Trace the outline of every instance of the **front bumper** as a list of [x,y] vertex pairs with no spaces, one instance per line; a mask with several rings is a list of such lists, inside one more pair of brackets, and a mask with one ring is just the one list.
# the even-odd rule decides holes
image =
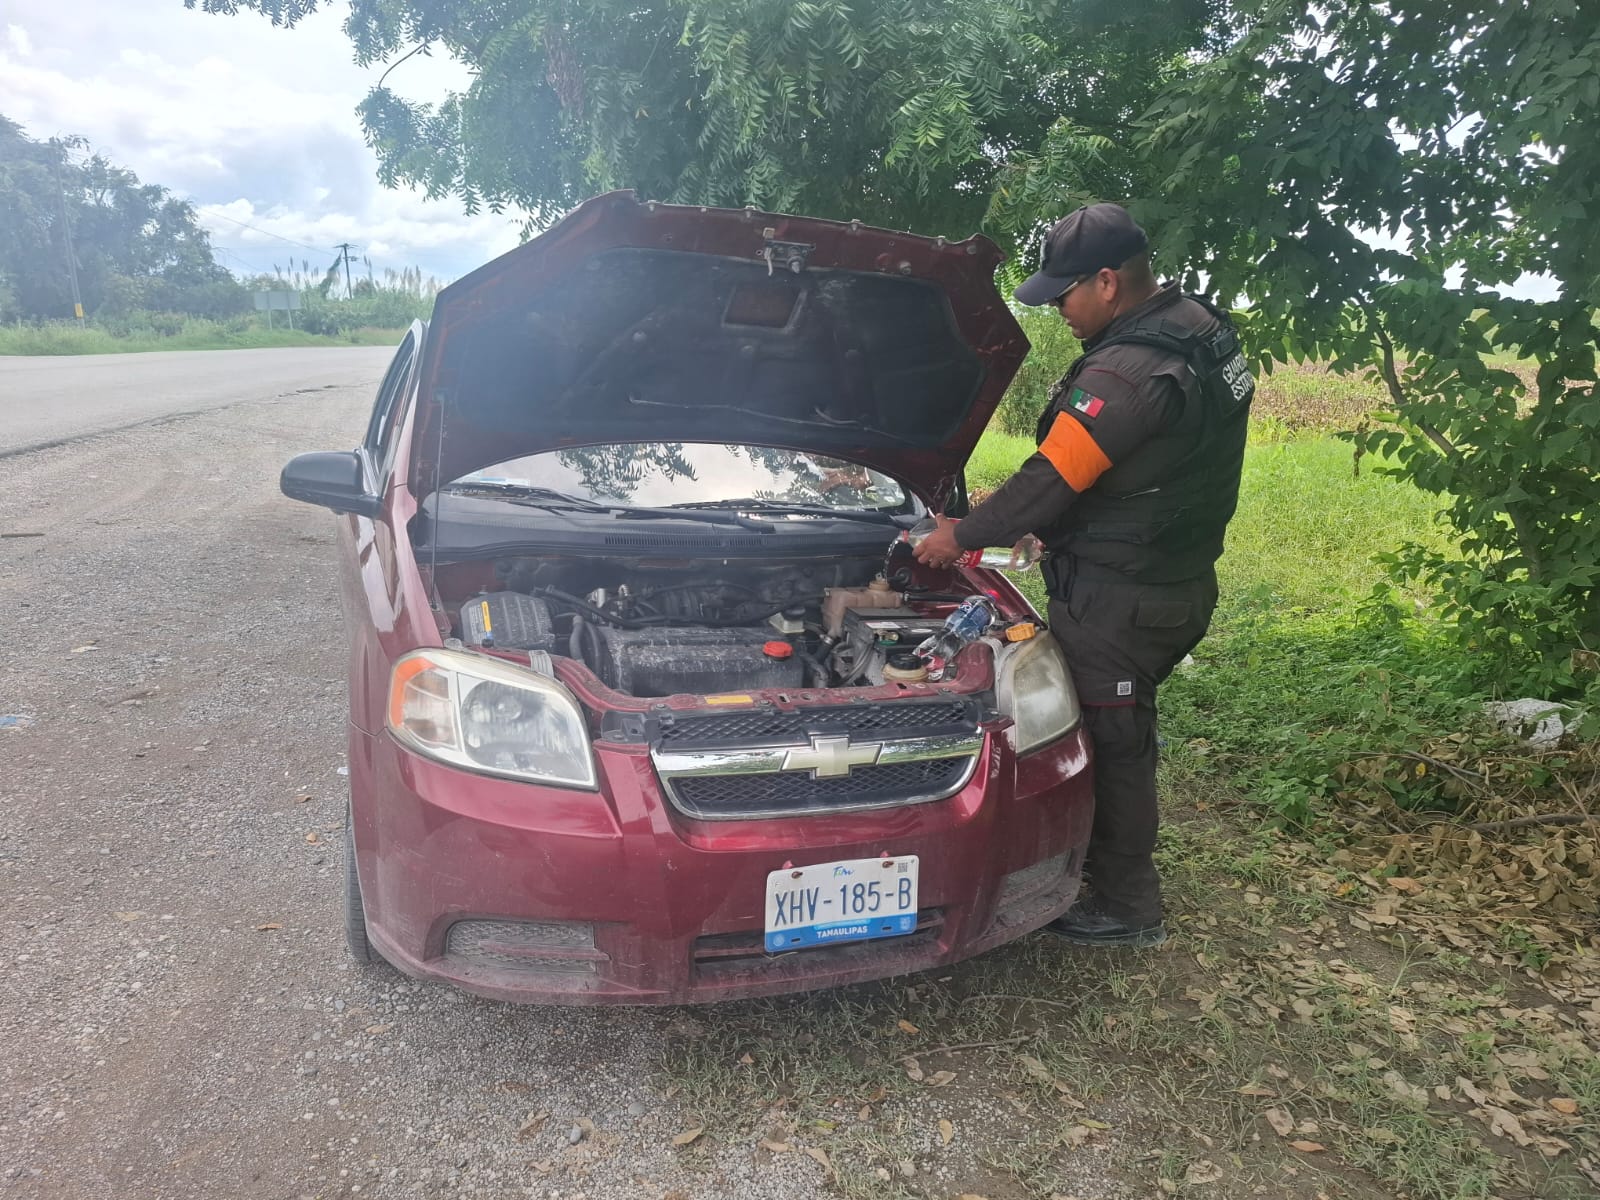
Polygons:
[[[1087,738],[1080,726],[1056,743],[1018,760],[1005,729],[987,732],[977,771],[948,799],[870,811],[713,822],[690,819],[666,803],[646,749],[596,744],[600,792],[570,791],[475,775],[417,756],[386,735],[351,729],[352,828],[371,941],[386,959],[408,975],[442,980],[479,995],[516,1002],[575,1004],[664,1004],[702,1002],[818,989],[948,965],[1027,934],[1066,910],[1077,894],[1094,809]],[[768,955],[762,946],[766,874],[781,867],[883,855],[920,855],[919,924],[904,937]]]

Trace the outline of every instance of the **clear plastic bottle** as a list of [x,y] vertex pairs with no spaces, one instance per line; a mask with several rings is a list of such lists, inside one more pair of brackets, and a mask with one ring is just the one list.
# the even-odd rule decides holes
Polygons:
[[927,667],[929,680],[937,681],[943,678],[950,664],[961,649],[980,638],[998,620],[998,613],[992,601],[985,596],[970,596],[946,620],[944,627],[937,633],[929,637],[916,648],[915,653]]
[[[966,550],[962,552],[953,565],[967,568],[980,566],[1020,574],[1033,569],[1043,555],[1044,546],[1033,534],[1026,534],[1013,548],[998,547]],[[898,540],[908,543],[913,550],[939,526],[933,517],[926,517],[910,530],[901,533]]]

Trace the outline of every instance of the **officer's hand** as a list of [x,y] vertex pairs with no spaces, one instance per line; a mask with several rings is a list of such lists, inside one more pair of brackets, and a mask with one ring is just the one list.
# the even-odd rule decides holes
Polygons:
[[938,528],[928,535],[915,550],[917,560],[927,565],[938,567],[948,566],[960,556],[962,549],[956,541],[954,530],[955,522],[941,514],[934,517]]

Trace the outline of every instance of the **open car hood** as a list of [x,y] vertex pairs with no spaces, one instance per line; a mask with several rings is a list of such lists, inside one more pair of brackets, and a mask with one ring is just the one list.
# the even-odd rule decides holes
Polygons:
[[776,446],[849,458],[898,477],[941,506],[950,499],[962,468],[1029,347],[993,280],[1001,251],[983,236],[955,242],[812,218],[637,201],[632,192],[614,192],[586,201],[546,232],[439,292],[423,351],[409,481],[416,496],[494,463],[561,447],[610,442],[730,442]]

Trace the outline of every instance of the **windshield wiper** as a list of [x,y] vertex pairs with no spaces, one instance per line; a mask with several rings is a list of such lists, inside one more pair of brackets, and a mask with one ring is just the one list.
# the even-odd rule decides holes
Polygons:
[[737,498],[686,503],[684,507],[712,509],[734,509],[761,512],[795,514],[863,521],[891,525],[900,524],[897,514],[878,509],[844,509],[822,504],[783,501],[757,498]]
[[677,519],[698,521],[710,524],[728,525],[765,533],[775,532],[775,527],[771,523],[750,518],[736,512],[713,511],[707,506],[694,505],[686,507],[669,506],[654,508],[613,507],[612,511],[618,518],[637,519]]
[[454,493],[467,493],[478,492],[506,498],[509,502],[528,506],[554,509],[567,508],[589,511],[608,511],[615,506],[541,486],[507,481],[469,481],[451,483],[444,490]]
[[480,492],[502,497],[509,503],[553,511],[570,510],[609,514],[622,519],[675,519],[739,527],[763,533],[775,532],[775,528],[771,523],[746,517],[736,512],[704,511],[708,506],[693,505],[646,508],[606,503],[540,486],[503,481],[465,481],[452,484],[445,489],[453,493]]

